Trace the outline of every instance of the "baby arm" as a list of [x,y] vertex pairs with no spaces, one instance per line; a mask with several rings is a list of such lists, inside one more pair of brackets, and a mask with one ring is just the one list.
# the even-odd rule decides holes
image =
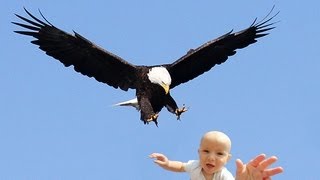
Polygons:
[[165,155],[158,153],[151,153],[153,154],[149,155],[150,158],[154,158],[155,160],[153,161],[161,167],[167,170],[175,172],[185,172],[184,166],[182,162],[178,161],[172,161],[168,159]]

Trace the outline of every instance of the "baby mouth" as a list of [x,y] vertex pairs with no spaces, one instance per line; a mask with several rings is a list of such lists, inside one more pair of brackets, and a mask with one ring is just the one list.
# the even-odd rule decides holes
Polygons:
[[207,167],[210,168],[210,169],[216,167],[214,165],[210,164],[206,164]]

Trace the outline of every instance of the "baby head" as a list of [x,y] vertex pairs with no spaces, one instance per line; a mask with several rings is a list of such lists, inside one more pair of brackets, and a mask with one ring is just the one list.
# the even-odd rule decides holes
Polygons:
[[221,170],[229,160],[231,157],[230,151],[231,149],[231,141],[229,137],[225,134],[221,132],[217,131],[210,131],[206,133],[205,133],[202,138],[201,140],[199,149],[198,149],[200,165],[202,169],[203,174],[206,176],[213,176],[213,174]]

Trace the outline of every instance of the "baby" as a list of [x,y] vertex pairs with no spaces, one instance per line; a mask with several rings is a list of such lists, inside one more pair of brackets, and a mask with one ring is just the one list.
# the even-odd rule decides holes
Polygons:
[[[221,132],[217,131],[211,131],[204,134],[201,140],[199,150],[198,148],[199,160],[191,160],[185,163],[178,161],[172,161],[168,159],[165,155],[158,153],[154,153],[150,155],[151,158],[155,158],[154,162],[163,168],[170,171],[179,172],[189,172],[191,180],[234,180],[233,175],[229,172],[225,166],[231,157],[230,150],[231,152],[231,141],[229,137],[225,134]],[[283,171],[281,167],[266,170],[263,168],[261,172],[260,169],[262,168],[258,167],[262,162],[262,167],[269,167],[267,166],[273,163],[278,159],[275,156],[265,160],[265,155],[260,155],[246,165],[242,164],[241,160],[237,160],[237,179],[260,179],[264,178],[268,179],[270,175],[271,176],[282,172]],[[268,174],[267,177],[261,177],[266,175],[264,174]]]

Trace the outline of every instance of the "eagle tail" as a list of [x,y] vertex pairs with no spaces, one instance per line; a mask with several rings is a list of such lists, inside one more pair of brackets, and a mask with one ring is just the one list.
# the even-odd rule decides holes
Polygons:
[[139,106],[137,98],[134,98],[134,99],[118,103],[113,105],[114,106],[131,106],[135,108],[139,111],[140,110],[140,106]]

